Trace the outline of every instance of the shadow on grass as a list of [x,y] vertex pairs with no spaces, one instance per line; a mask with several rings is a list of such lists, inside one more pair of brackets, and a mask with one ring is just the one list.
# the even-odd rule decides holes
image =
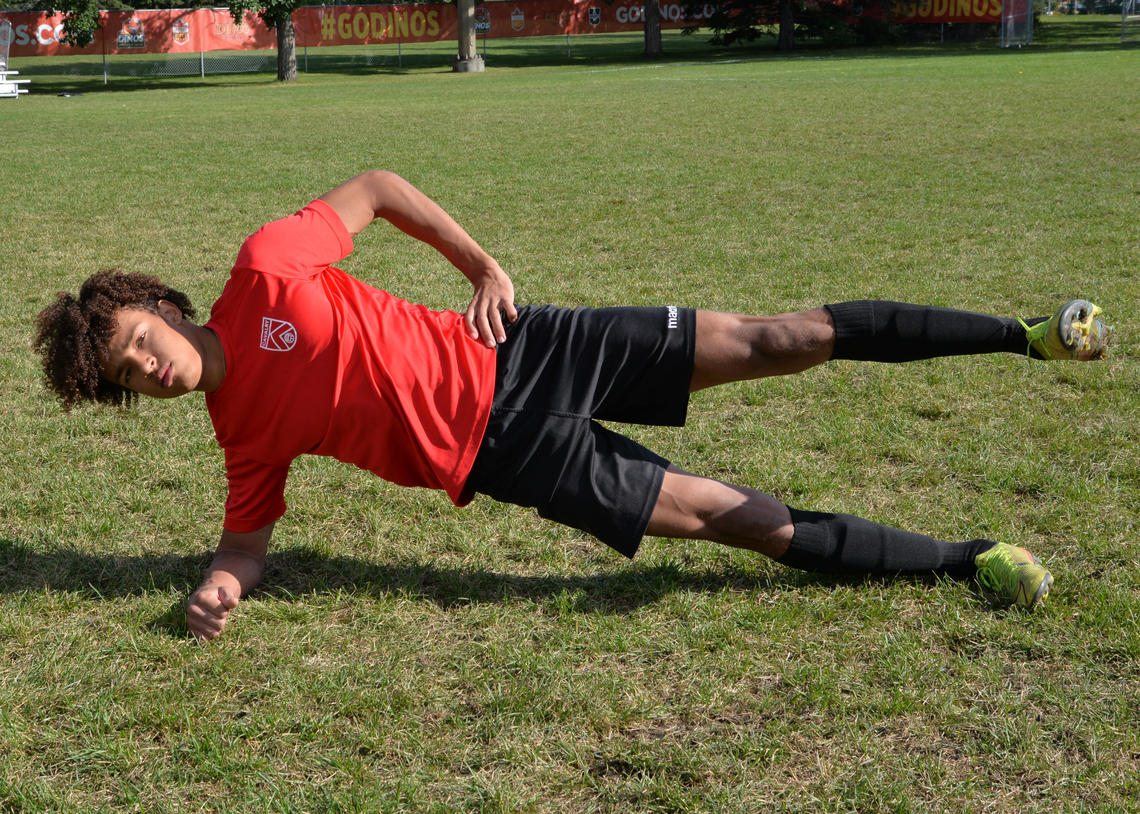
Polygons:
[[[576,610],[626,613],[678,591],[752,590],[759,587],[789,587],[817,577],[789,570],[769,574],[732,569],[695,571],[670,563],[651,565],[623,565],[611,571],[586,575],[526,576],[475,568],[442,567],[429,562],[378,563],[350,557],[331,557],[299,547],[270,553],[258,596],[291,599],[313,594],[343,591],[371,596],[398,594],[425,599],[445,608],[480,603],[543,599],[563,594],[575,595]],[[189,593],[198,583],[212,554],[101,555],[61,548],[44,552],[16,540],[0,538],[0,594],[45,591],[60,591],[107,599],[173,590]],[[832,582],[833,578],[820,575],[819,581]]]
[[[933,585],[936,576],[848,576],[809,573],[788,569],[756,572],[730,568],[719,570],[686,570],[674,563],[624,565],[611,571],[593,574],[530,576],[496,572],[485,569],[443,567],[427,562],[378,563],[350,557],[331,557],[301,547],[270,553],[264,579],[254,596],[290,601],[303,600],[304,596],[340,592],[375,597],[399,595],[431,601],[442,608],[523,600],[538,602],[556,596],[569,595],[571,610],[582,613],[626,614],[676,593],[794,589],[806,585],[886,584],[900,579]],[[60,548],[44,553],[17,541],[0,537],[0,595],[42,591],[68,592],[102,600],[173,590],[188,595],[197,585],[212,554],[101,555]],[[180,599],[147,625],[150,629],[173,635],[185,635],[184,600]]]

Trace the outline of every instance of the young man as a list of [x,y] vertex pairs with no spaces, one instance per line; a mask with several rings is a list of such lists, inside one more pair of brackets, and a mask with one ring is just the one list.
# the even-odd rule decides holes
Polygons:
[[[1028,550],[986,540],[949,543],[849,516],[796,510],[757,490],[690,474],[593,419],[681,426],[692,391],[732,381],[794,373],[835,358],[896,362],[956,354],[1015,352],[1046,359],[1102,358],[1111,330],[1095,318],[1100,309],[1081,299],[1064,305],[1052,318],[1026,321],[887,302],[857,301],[764,318],[675,308],[603,309],[515,308],[510,278],[448,214],[400,177],[383,171],[355,176],[290,217],[266,225],[243,244],[228,282],[204,326],[195,323],[188,298],[150,276],[99,273],[85,283],[77,300],[64,293],[39,315],[36,342],[48,383],[68,408],[84,400],[128,405],[138,395],[168,398],[202,390],[226,464],[229,489],[221,541],[201,584],[188,601],[188,629],[204,640],[219,636],[238,600],[260,582],[273,525],[284,512],[283,489],[292,459],[304,453],[333,456],[402,485],[442,488],[460,506],[477,494],[536,508],[543,516],[590,532],[630,558],[645,535],[704,539],[755,550],[794,568],[837,573],[935,573],[976,578],[1009,600],[1030,608],[1045,598],[1053,579]],[[330,266],[352,252],[352,238],[378,217],[436,248],[471,281],[475,293],[465,314],[432,312],[371,287]]]

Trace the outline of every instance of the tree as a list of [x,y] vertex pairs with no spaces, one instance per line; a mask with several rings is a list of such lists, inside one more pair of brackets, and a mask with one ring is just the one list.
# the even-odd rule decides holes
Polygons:
[[64,14],[63,31],[60,41],[66,44],[82,47],[89,45],[100,25],[99,13],[101,9],[110,10],[121,10],[127,7],[116,0],[46,0],[43,2],[35,2],[28,4],[21,4],[20,10],[32,10]]
[[[795,49],[796,9],[796,0],[720,0],[710,15],[699,22],[699,26],[714,29],[713,44],[729,45],[735,42],[750,42],[762,35],[761,26],[771,24],[774,20],[778,25],[778,48],[786,53]],[[690,0],[685,9],[690,15],[706,7],[703,0]]]
[[644,0],[644,53],[646,57],[660,57],[663,53],[661,26],[661,20],[659,0]]
[[[229,0],[229,9],[236,23],[240,24],[246,10],[256,10],[266,25],[276,29],[278,47],[277,78],[281,81],[291,81],[297,78],[294,28],[292,21],[292,11],[305,4],[305,0]],[[64,15],[62,42],[81,47],[88,45],[93,41],[95,32],[100,27],[99,10],[131,9],[117,0],[45,0],[31,4],[38,9],[49,12],[58,12]],[[151,7],[184,7],[188,5],[213,5],[209,3],[190,2],[190,3],[148,0],[146,6]]]
[[282,81],[295,81],[297,77],[295,34],[292,17],[293,11],[300,6],[310,4],[302,0],[228,0],[228,6],[235,23],[241,24],[245,11],[257,11],[259,16],[267,26],[275,29],[277,40],[277,80]]

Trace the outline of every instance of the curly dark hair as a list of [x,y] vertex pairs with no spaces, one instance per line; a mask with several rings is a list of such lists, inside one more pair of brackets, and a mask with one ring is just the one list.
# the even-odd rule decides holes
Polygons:
[[193,319],[195,311],[187,295],[166,285],[154,276],[109,270],[94,274],[81,287],[78,299],[65,292],[58,293],[55,301],[40,312],[36,320],[37,332],[32,346],[41,356],[46,385],[58,396],[65,411],[82,402],[92,401],[120,406],[134,404],[137,394],[102,378],[100,369],[108,354],[108,344],[117,327],[115,312],[124,306],[158,314],[158,300],[166,300],[179,307],[185,316]]

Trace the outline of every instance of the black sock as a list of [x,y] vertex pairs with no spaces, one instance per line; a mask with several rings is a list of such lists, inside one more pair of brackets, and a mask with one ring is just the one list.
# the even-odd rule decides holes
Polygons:
[[[832,358],[885,362],[902,362],[944,356],[1006,352],[1027,354],[1028,344],[1024,329],[1016,319],[936,307],[922,306],[886,301],[861,300],[825,305],[835,323],[836,339]],[[1040,322],[1043,318],[1027,320],[1030,325]],[[1041,358],[1034,350],[1031,355]]]
[[798,510],[789,507],[794,526],[793,538],[787,552],[777,560],[791,567],[806,571],[860,575],[892,573],[937,573],[959,578],[973,576],[976,570],[973,558],[995,545],[991,540],[978,539],[962,543],[945,542],[930,537],[877,524],[855,516]]

